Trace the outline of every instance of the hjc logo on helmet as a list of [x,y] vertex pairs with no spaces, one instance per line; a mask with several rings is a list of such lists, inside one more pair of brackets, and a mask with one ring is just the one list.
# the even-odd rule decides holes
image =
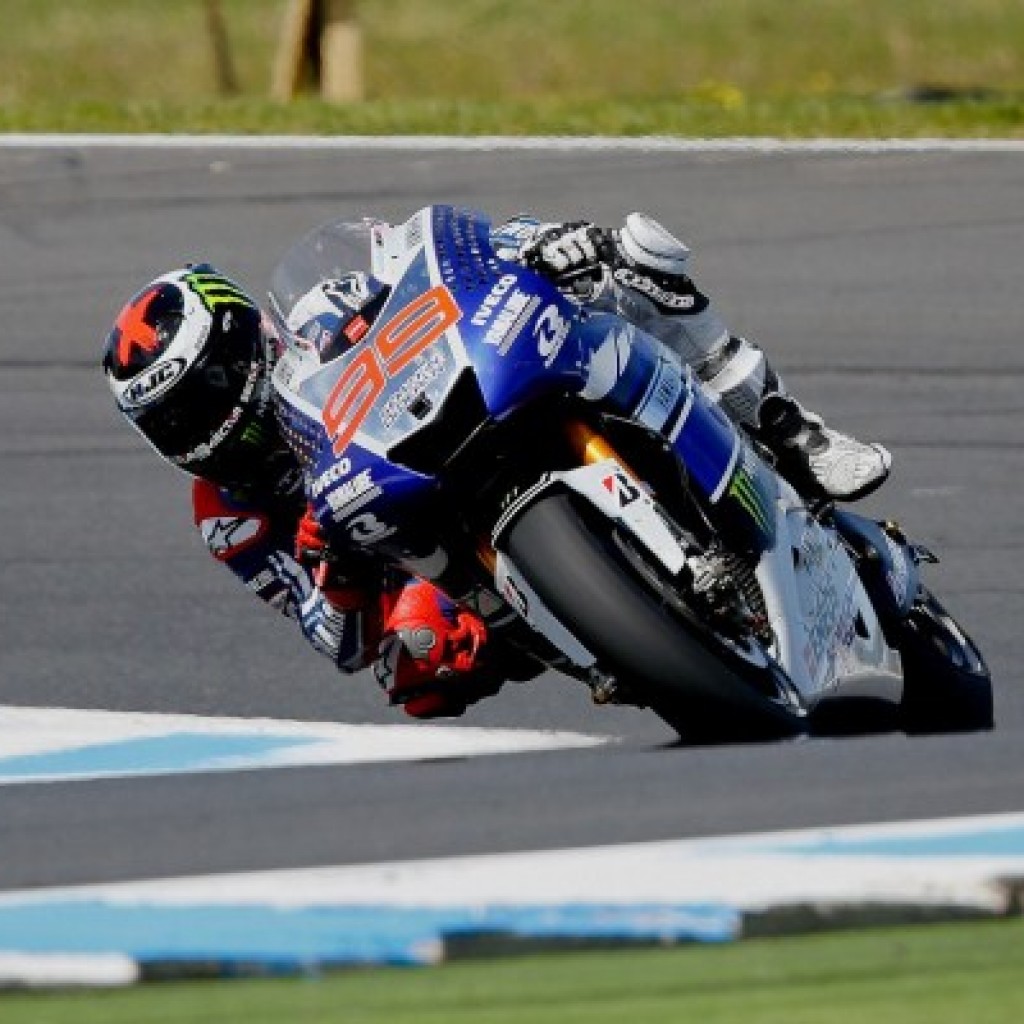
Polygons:
[[128,388],[123,395],[122,404],[127,408],[135,408],[144,405],[170,388],[173,384],[185,371],[187,364],[183,358],[178,357],[157,364],[142,373]]

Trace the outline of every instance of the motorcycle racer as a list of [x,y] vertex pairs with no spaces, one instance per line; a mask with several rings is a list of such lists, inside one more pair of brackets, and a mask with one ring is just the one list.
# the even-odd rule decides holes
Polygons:
[[[507,673],[491,656],[487,627],[476,615],[455,605],[433,585],[352,555],[339,562],[328,551],[307,505],[309,487],[292,449],[303,442],[275,412],[271,374],[280,350],[276,331],[242,289],[205,263],[173,270],[148,284],[120,312],[106,342],[102,364],[120,410],[161,456],[193,477],[194,521],[210,550],[264,601],[296,620],[308,641],[346,673],[369,666],[392,702],[418,718],[461,715],[474,702],[497,691]],[[780,467],[809,495],[852,500],[879,486],[889,471],[889,453],[834,431],[789,396],[757,345],[732,335],[687,274],[689,250],[653,219],[634,213],[617,232],[580,222],[555,225],[520,216],[493,231],[492,240],[498,254],[538,270],[581,304],[617,312],[663,342],[690,364],[725,411],[779,457]],[[293,309],[286,327],[316,346],[324,360],[365,337],[387,296],[386,286],[362,272],[353,272],[314,287]]]

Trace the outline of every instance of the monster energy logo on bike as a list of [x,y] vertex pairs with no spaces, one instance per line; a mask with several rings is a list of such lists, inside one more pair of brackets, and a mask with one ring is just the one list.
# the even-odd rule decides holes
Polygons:
[[240,287],[221,275],[212,272],[194,271],[185,276],[184,281],[197,296],[208,311],[213,314],[219,306],[232,304],[252,307],[253,303]]
[[737,468],[730,482],[727,493],[732,498],[742,507],[763,534],[769,537],[773,535],[773,525],[770,511],[760,490],[757,485],[756,476],[743,461]]

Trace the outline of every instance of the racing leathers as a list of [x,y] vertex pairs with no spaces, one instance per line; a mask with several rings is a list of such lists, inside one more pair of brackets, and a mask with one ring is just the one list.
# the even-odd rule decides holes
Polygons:
[[486,627],[475,615],[454,605],[435,586],[375,565],[346,565],[344,573],[332,562],[324,560],[311,565],[310,552],[320,542],[318,529],[306,513],[304,499],[282,486],[259,494],[242,494],[198,478],[193,485],[194,521],[212,555],[235,573],[245,586],[270,605],[296,621],[308,642],[346,675],[369,667],[393,704],[401,704],[409,715],[419,718],[459,715],[475,701],[498,691],[500,679],[479,656],[487,639]]

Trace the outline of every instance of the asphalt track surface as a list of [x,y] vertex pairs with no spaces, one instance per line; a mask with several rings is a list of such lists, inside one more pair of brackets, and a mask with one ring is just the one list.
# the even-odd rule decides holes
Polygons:
[[803,400],[854,432],[889,444],[897,460],[893,480],[867,507],[895,518],[944,557],[929,580],[977,638],[997,681],[997,730],[992,734],[914,739],[896,736],[710,750],[674,748],[670,731],[642,711],[593,708],[581,687],[555,677],[507,690],[466,717],[466,724],[565,728],[616,736],[618,743],[598,749],[427,763],[310,768],[0,788],[0,888],[208,872],[546,848],[807,826],[1020,810],[1024,801],[1024,597],[1022,550],[1024,451],[1024,155],[1007,153],[328,152],[264,149],[95,150],[69,147],[0,151],[0,703],[361,722],[397,721],[367,679],[338,679],[285,620],[278,621],[209,559],[192,527],[186,481],[156,459],[116,417],[96,362],[101,340],[119,305],[152,276],[188,258],[206,258],[257,290],[289,240],[327,218],[370,211],[397,221],[432,200],[482,207],[498,218],[521,210],[614,223],[633,208],[651,210],[690,241],[698,277],[736,330],[761,340]]

